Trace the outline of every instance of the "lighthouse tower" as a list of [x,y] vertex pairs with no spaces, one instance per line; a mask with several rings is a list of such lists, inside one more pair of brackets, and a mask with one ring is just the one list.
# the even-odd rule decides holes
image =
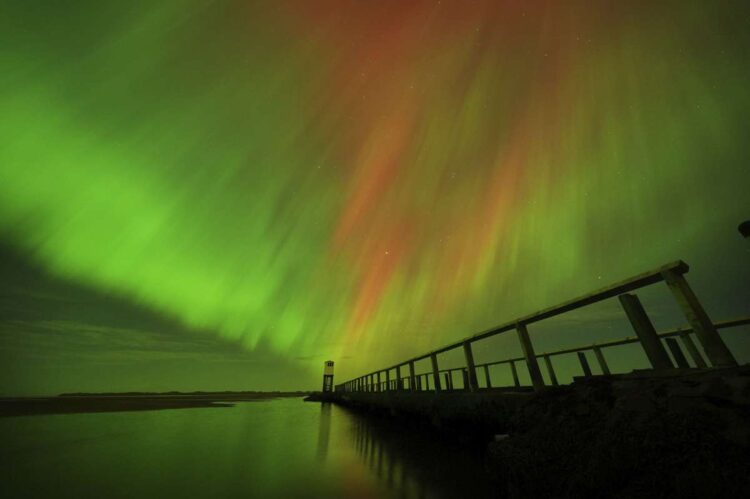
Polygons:
[[334,366],[334,362],[329,360],[324,363],[323,387],[322,390],[324,393],[333,391],[333,382]]

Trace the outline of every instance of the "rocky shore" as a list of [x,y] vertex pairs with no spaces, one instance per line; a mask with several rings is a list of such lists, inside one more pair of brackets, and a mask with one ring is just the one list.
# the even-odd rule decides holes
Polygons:
[[750,489],[750,367],[716,371],[693,371],[678,375],[648,371],[628,375],[580,379],[571,385],[542,392],[524,404],[511,420],[509,437],[490,444],[488,466],[498,486],[509,497],[597,497],[620,498],[667,497],[742,497]]

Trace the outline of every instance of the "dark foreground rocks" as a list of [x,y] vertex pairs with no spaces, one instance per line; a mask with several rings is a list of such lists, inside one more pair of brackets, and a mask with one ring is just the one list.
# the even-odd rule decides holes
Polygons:
[[519,409],[512,418],[510,436],[489,445],[488,466],[494,478],[499,496],[515,498],[555,497],[564,498],[639,498],[746,497],[750,486],[750,365],[739,368],[709,371],[687,371],[680,374],[645,371],[625,375],[578,379],[572,385],[550,389],[536,395]]

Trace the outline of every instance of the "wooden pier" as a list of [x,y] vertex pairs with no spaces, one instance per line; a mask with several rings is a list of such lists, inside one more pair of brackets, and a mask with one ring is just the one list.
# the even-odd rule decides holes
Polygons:
[[[332,398],[339,399],[366,394],[382,394],[398,392],[400,400],[425,392],[439,395],[457,391],[476,393],[482,392],[507,393],[525,391],[519,380],[518,369],[521,364],[526,366],[534,392],[542,390],[546,387],[540,365],[542,359],[552,385],[559,385],[552,357],[576,352],[584,376],[592,376],[592,370],[586,353],[591,352],[602,374],[610,376],[611,372],[603,350],[627,344],[640,343],[653,369],[659,371],[694,369],[732,368],[739,365],[717,330],[750,324],[750,316],[713,323],[685,278],[690,266],[679,260],[591,293],[516,319],[391,366],[371,372],[337,385]],[[539,354],[535,351],[529,328],[532,324],[612,298],[618,299],[633,329],[635,336]],[[656,331],[635,291],[662,282],[667,285],[687,321],[687,326],[660,332]],[[519,342],[524,356],[477,364],[474,359],[473,346],[482,340],[514,331]],[[514,381],[513,387],[496,387],[491,378],[489,368],[498,365],[507,365]],[[464,367],[440,369],[438,355],[457,349],[463,350]],[[416,372],[415,363],[430,359],[430,369],[425,372]],[[463,382],[458,389],[455,385],[456,376]],[[702,346],[706,359],[699,351],[696,341]],[[480,388],[479,375],[484,378],[484,386]]]

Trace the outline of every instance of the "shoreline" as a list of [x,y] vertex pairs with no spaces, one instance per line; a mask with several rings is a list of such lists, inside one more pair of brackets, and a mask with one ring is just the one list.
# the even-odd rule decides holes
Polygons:
[[222,408],[233,407],[236,402],[254,402],[282,398],[295,398],[307,396],[310,392],[211,392],[169,393],[137,394],[133,393],[119,394],[64,394],[46,397],[0,397],[0,418],[44,415],[94,413],[200,408]]

